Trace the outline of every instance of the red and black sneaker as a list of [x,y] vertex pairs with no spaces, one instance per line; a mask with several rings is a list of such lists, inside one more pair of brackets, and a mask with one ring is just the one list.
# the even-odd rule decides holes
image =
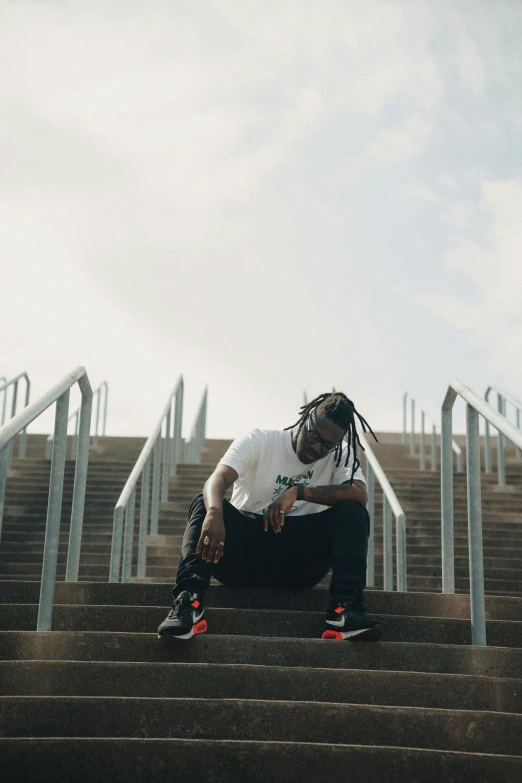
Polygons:
[[321,638],[340,640],[350,639],[356,641],[378,641],[382,635],[382,626],[378,621],[369,619],[365,613],[365,608],[361,592],[351,594],[343,600],[332,602],[328,611],[326,619],[326,629]]
[[203,619],[204,615],[203,600],[196,593],[191,594],[187,591],[182,591],[174,601],[172,607],[167,616],[158,628],[158,638],[165,636],[172,636],[179,639],[190,639],[195,635],[207,632],[207,622]]

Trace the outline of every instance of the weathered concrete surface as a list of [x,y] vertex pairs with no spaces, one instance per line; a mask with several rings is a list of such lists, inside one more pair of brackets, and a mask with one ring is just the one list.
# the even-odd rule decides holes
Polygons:
[[355,669],[342,669],[271,666],[211,663],[181,663],[89,661],[1,661],[0,666],[0,690],[5,695],[110,696],[212,698],[228,698],[333,702],[341,703],[395,705],[418,707],[522,713],[522,680],[470,675]]
[[522,757],[369,746],[271,742],[244,742],[231,740],[71,739],[56,739],[48,740],[21,739],[17,740],[0,740],[0,752],[3,773],[7,781],[70,783],[72,778],[78,783],[120,783],[144,783],[149,780],[190,783],[264,783],[283,779],[286,783],[300,783],[304,780],[346,783],[347,776],[370,780],[374,783],[402,783],[406,780],[457,783],[474,780],[486,780],[490,783],[505,783],[509,780],[517,780],[522,773]]
[[0,631],[0,660],[59,660],[216,662],[287,666],[317,667],[430,672],[483,675],[518,679],[522,670],[522,649],[502,647],[473,647],[469,646],[382,642],[374,643],[338,643],[315,639],[291,639],[271,637],[234,636],[205,634],[184,643],[168,638],[157,639],[157,634],[91,632],[44,632]]

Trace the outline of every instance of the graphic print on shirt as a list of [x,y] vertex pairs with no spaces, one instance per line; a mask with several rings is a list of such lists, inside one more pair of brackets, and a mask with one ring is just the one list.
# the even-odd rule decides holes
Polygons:
[[[305,486],[309,485],[313,476],[313,470],[310,470],[305,473],[298,474],[292,477],[282,476],[278,474],[276,482],[276,486],[273,493],[272,502],[278,498],[282,493],[296,484],[301,483]],[[288,513],[290,513],[298,507],[294,504]],[[263,509],[262,514],[266,514],[267,508]]]

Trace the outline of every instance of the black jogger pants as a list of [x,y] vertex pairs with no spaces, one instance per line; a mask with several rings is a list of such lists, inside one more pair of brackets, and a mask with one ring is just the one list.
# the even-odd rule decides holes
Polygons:
[[176,581],[173,591],[175,597],[184,589],[204,596],[212,575],[225,585],[288,588],[305,588],[315,586],[332,569],[330,593],[333,600],[342,600],[348,593],[363,590],[366,584],[367,551],[370,520],[366,507],[355,501],[344,501],[315,514],[299,516],[286,515],[281,534],[275,534],[271,528],[264,532],[262,515],[239,511],[226,500],[223,505],[224,521],[226,531],[224,553],[218,564],[204,562],[195,552],[207,510],[201,493],[190,504]]

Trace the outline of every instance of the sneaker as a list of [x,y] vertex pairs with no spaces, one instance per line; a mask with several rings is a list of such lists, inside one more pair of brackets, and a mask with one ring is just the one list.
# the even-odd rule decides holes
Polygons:
[[326,619],[326,629],[322,635],[322,639],[333,639],[340,640],[351,639],[355,641],[378,641],[382,635],[382,626],[378,621],[369,619],[365,613],[365,608],[361,592],[349,595],[346,599],[331,603]]
[[207,622],[203,619],[204,613],[203,601],[196,593],[191,594],[187,591],[182,591],[174,601],[172,607],[167,616],[158,628],[158,638],[165,636],[172,636],[179,639],[190,639],[195,635],[207,632]]

